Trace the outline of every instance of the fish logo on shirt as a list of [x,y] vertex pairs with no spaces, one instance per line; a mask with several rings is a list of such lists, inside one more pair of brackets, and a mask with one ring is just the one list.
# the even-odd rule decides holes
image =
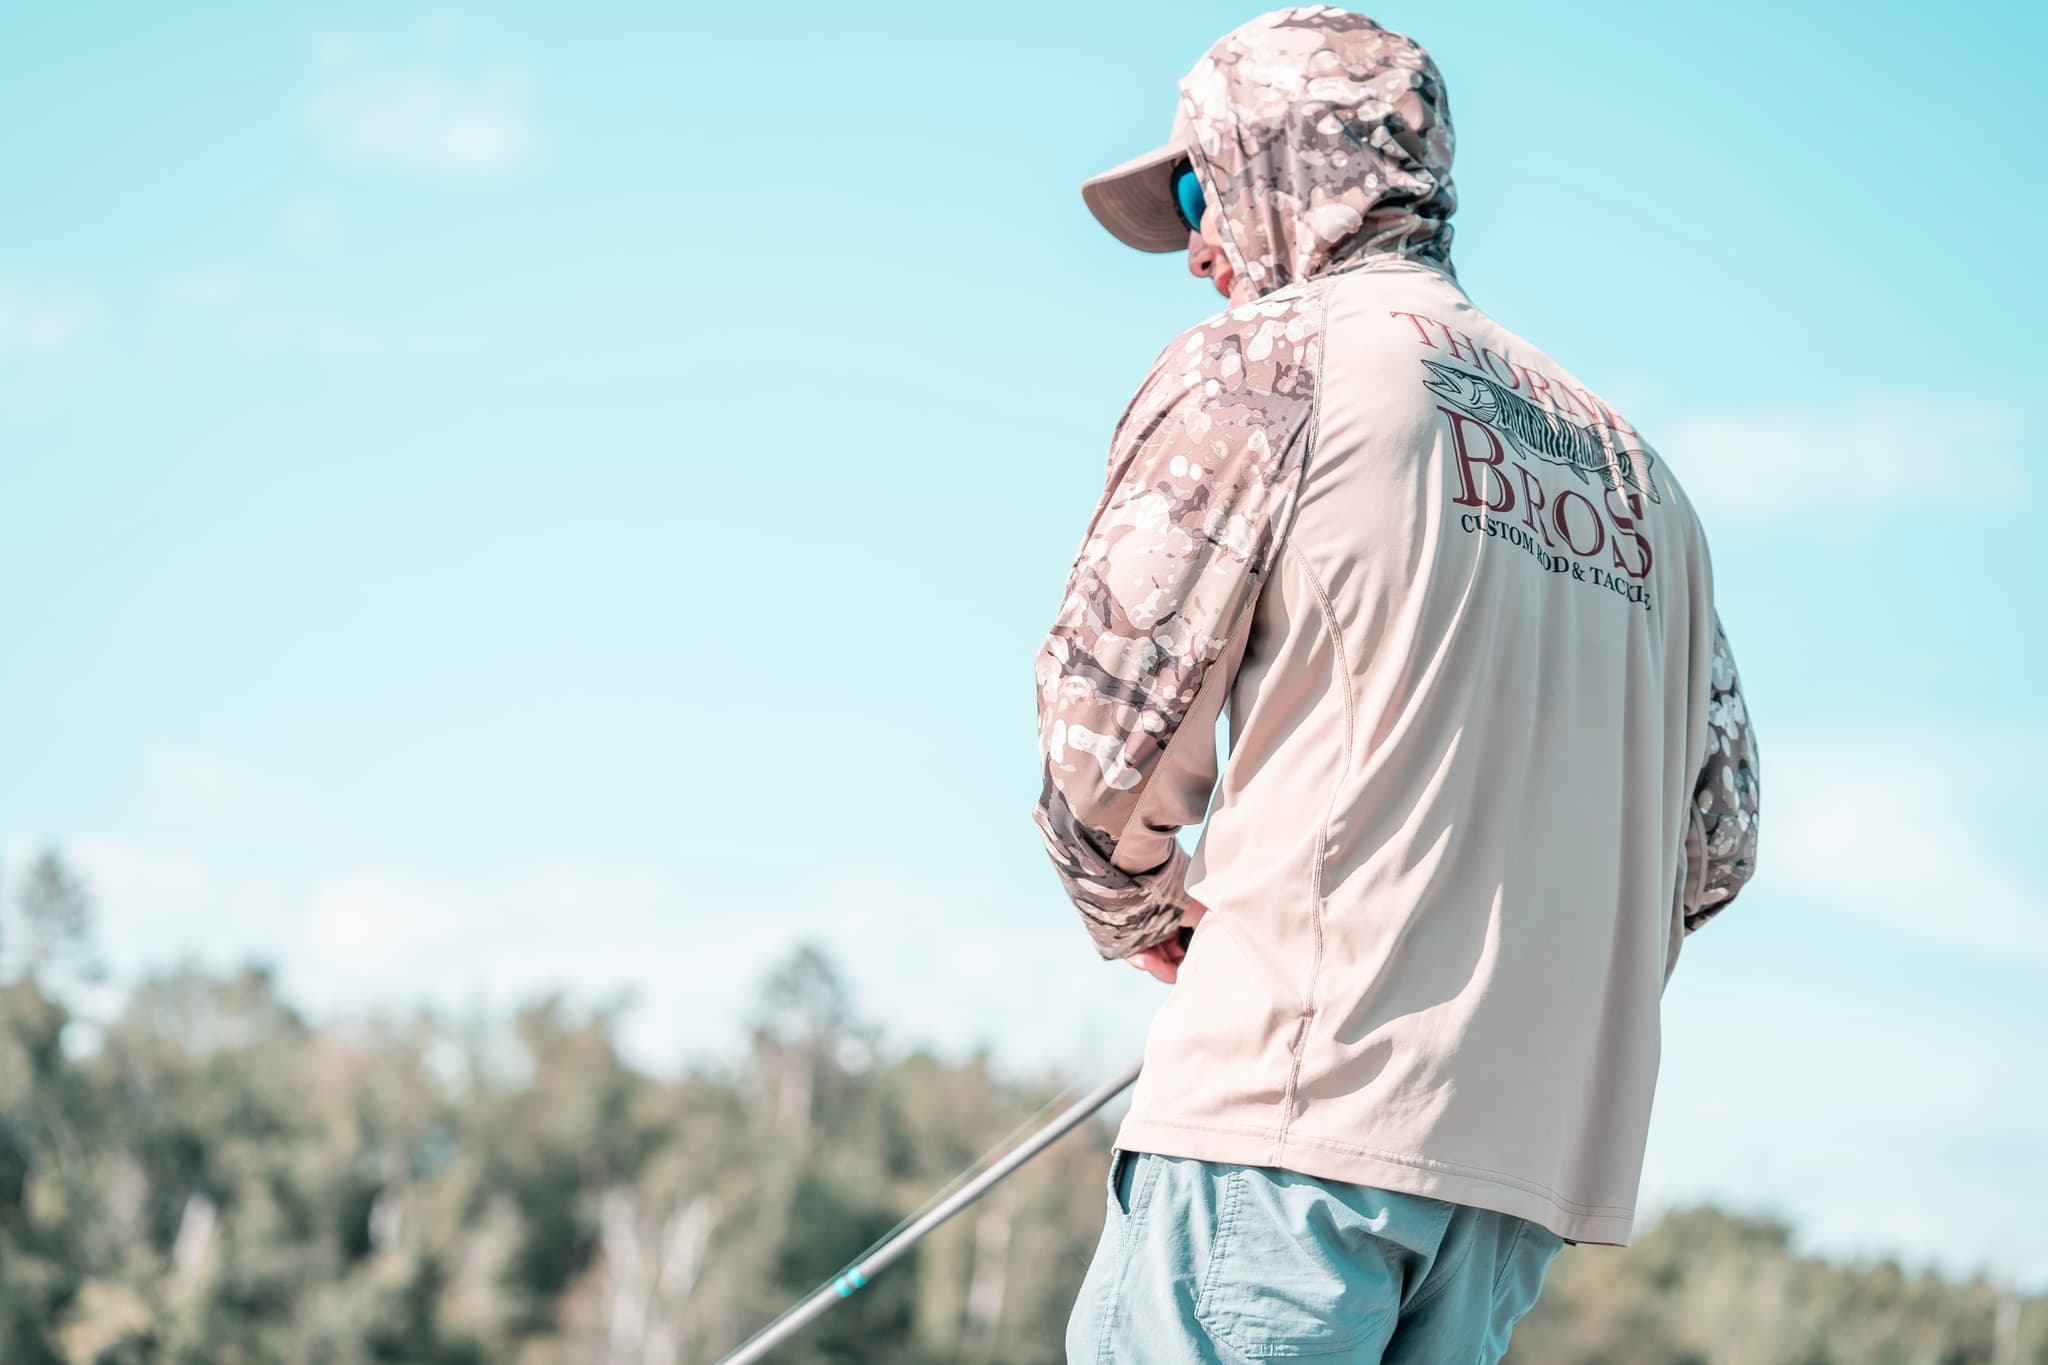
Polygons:
[[1596,480],[1618,493],[1624,487],[1639,490],[1655,503],[1663,500],[1650,473],[1655,457],[1649,450],[1612,448],[1602,434],[1507,391],[1488,379],[1425,358],[1421,362],[1430,373],[1425,383],[1429,390],[1504,433],[1529,455],[1567,468],[1584,482]]

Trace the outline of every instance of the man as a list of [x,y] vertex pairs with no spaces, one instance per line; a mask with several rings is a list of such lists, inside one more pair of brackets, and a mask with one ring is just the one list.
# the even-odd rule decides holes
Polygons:
[[[1758,764],[1732,657],[1716,616],[1708,545],[1683,488],[1646,436],[1556,359],[1483,313],[1463,291],[1450,260],[1452,123],[1439,74],[1421,47],[1357,14],[1318,6],[1262,14],[1217,41],[1183,80],[1169,145],[1089,180],[1085,201],[1112,234],[1143,251],[1186,251],[1229,304],[1164,347],[1115,428],[1106,483],[1037,663],[1043,790],[1033,818],[1098,950],[1170,981],[1110,1166],[1107,1224],[1068,1329],[1073,1362],[1244,1362],[1278,1356],[1459,1365],[1498,1359],[1563,1243],[1629,1244],[1659,1052],[1659,1002],[1685,937],[1725,906],[1751,876],[1757,828]],[[1218,774],[1214,725],[1227,711],[1230,755]],[[1191,859],[1174,834],[1207,816]]]

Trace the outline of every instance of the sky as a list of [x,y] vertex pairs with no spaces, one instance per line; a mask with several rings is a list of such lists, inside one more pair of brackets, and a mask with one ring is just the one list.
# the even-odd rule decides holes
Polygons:
[[[117,982],[181,961],[274,963],[291,995],[325,1018],[406,1005],[501,1009],[556,987],[589,1002],[629,993],[628,1044],[650,1066],[731,1056],[761,973],[803,941],[822,943],[891,1040],[1098,1079],[1135,1057],[1164,986],[1095,955],[1038,842],[1033,660],[1099,492],[1111,428],[1160,345],[1222,303],[1183,263],[1118,245],[1084,211],[1079,181],[1165,140],[1178,77],[1255,6],[686,5],[13,7],[1,23],[0,333],[0,875],[55,842],[91,881]],[[1479,1],[1369,11],[1428,46],[1446,79],[1457,135],[1454,261],[1474,302],[1557,358],[1648,434],[1700,509],[1761,750],[1764,812],[1756,881],[1685,949],[1666,998],[1664,1056],[1638,1217],[1703,1198],[1792,1221],[1802,1248],[2048,1285],[2048,901],[2032,862],[2045,816],[2044,457],[2040,150],[2048,9],[1991,3],[1933,18],[1903,5],[1542,6]]]

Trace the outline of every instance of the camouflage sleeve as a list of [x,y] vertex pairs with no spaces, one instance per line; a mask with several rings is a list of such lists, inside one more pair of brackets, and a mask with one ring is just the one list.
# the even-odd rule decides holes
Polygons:
[[1688,865],[1682,931],[1690,935],[1736,896],[1753,874],[1759,822],[1759,756],[1731,648],[1717,615],[1708,707],[1708,741],[1705,759],[1694,792],[1686,845]]
[[1320,315],[1313,295],[1236,306],[1190,330],[1161,352],[1112,436],[1106,486],[1067,579],[1064,601],[1038,655],[1036,669],[1042,789],[1033,813],[1051,860],[1102,958],[1120,958],[1164,940],[1179,926],[1188,858],[1173,832],[1203,815],[1216,778],[1213,728],[1242,654],[1253,603],[1289,525],[1309,453]]

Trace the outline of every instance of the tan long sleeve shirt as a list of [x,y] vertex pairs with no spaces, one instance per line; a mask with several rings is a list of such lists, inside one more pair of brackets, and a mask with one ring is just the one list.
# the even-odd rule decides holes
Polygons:
[[[1299,118],[1264,140],[1240,127],[1258,104],[1200,66],[1183,85],[1183,116],[1210,199],[1224,206],[1239,274],[1264,283],[1164,348],[1116,429],[1105,488],[1037,664],[1044,779],[1034,818],[1101,955],[1117,958],[1172,935],[1191,896],[1210,908],[1152,1028],[1120,1146],[1370,1183],[1528,1217],[1571,1241],[1628,1244],[1659,1060],[1659,1003],[1684,937],[1734,896],[1754,866],[1758,792],[1755,744],[1715,600],[1707,539],[1676,475],[1643,433],[1556,360],[1479,309],[1456,281],[1441,220],[1374,239],[1351,218],[1276,219],[1267,211],[1278,158],[1301,155]],[[1228,716],[1229,759],[1217,770],[1213,727]],[[1191,860],[1173,836],[1207,815]]]

